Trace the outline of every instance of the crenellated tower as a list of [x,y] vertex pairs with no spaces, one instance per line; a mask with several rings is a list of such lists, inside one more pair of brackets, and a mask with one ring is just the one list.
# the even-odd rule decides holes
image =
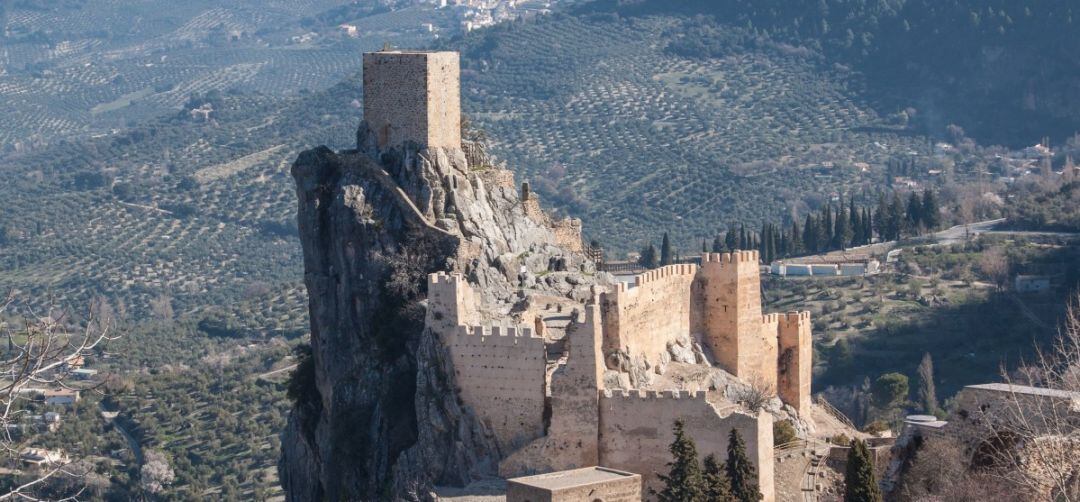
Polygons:
[[711,350],[719,365],[729,372],[743,379],[758,378],[775,389],[776,383],[777,340],[775,323],[762,316],[758,251],[736,251],[731,253],[705,253],[702,257],[701,271],[698,278],[703,309],[702,329],[704,341]]

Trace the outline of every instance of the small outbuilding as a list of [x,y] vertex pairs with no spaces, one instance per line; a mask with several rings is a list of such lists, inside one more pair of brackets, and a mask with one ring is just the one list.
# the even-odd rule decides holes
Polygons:
[[507,502],[577,502],[581,501],[592,502],[637,502],[641,501],[642,480],[640,475],[602,467],[589,467],[510,479],[507,486]]

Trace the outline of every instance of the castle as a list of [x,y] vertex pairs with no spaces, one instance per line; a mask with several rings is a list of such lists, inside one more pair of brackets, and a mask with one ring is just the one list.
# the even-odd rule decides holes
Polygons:
[[[674,421],[683,420],[701,455],[713,454],[725,459],[729,431],[736,429],[744,439],[766,501],[773,501],[773,412],[747,409],[714,383],[719,380],[733,382],[727,387],[756,388],[777,394],[787,414],[810,425],[812,351],[809,313],[762,314],[759,255],[756,251],[702,254],[699,264],[673,264],[621,281],[602,273],[573,279],[591,284],[587,298],[554,295],[535,277],[525,281],[526,265],[504,273],[518,283],[512,310],[495,308],[473,278],[459,273],[437,272],[428,277],[425,328],[437,335],[449,359],[458,398],[490,432],[498,445],[500,475],[505,477],[600,465],[641,474],[647,487],[658,487],[656,473],[664,471]],[[374,152],[462,150],[458,54],[443,52],[383,51],[364,55],[364,114]],[[540,208],[537,198],[524,188],[519,192],[515,207],[571,256],[560,270],[586,270],[578,220],[552,221]],[[514,193],[513,177],[506,170],[464,174],[472,185],[487,183]],[[436,203],[419,202],[419,212]]]

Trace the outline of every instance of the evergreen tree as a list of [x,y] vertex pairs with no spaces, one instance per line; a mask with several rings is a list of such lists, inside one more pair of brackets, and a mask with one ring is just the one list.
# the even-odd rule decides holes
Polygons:
[[669,235],[666,231],[663,235],[660,258],[660,265],[663,266],[674,263],[674,256],[670,240]]
[[734,224],[731,224],[728,229],[725,236],[725,251],[730,252],[734,250],[738,247],[738,235],[735,228]]
[[818,242],[817,241],[817,233],[818,235],[816,220],[812,214],[807,214],[803,229],[803,250],[808,253],[813,253],[817,251]]
[[797,220],[793,218],[791,232],[788,239],[789,244],[787,253],[789,256],[798,254],[801,250],[802,244],[802,234],[800,231],[799,225]]
[[835,230],[833,224],[833,220],[832,207],[830,202],[824,209],[819,224],[823,231],[823,239],[819,241],[819,251],[822,251],[828,248],[834,240],[834,236]]
[[649,269],[657,268],[658,260],[656,247],[650,244],[642,249],[639,260],[639,264],[643,267]]
[[892,200],[889,206],[886,225],[888,235],[887,240],[897,240],[901,238],[904,226],[905,212],[905,206],[899,194],[894,192]]
[[923,194],[921,206],[922,220],[923,224],[928,231],[935,231],[941,224],[941,220],[940,209],[933,190],[928,188]]
[[939,407],[936,396],[936,390],[933,373],[934,374],[932,356],[927,352],[923,356],[917,371],[919,379],[919,387],[918,392],[920,402],[927,413],[933,414],[937,412]]
[[832,245],[832,249],[837,249],[842,250],[846,249],[852,238],[852,230],[850,226],[850,220],[842,201],[841,201],[835,218]]
[[914,190],[909,195],[906,206],[906,227],[910,229],[914,235],[918,235],[923,222],[921,201],[918,195]]
[[876,209],[872,217],[873,223],[871,227],[878,235],[881,240],[884,241],[889,240],[888,235],[887,221],[890,213],[888,204],[884,195],[881,195]]
[[751,464],[746,452],[744,440],[736,429],[732,429],[729,434],[728,451],[728,456],[726,464],[726,470],[731,486],[731,490],[736,501],[743,502],[757,502],[763,498],[757,483],[757,472],[755,467]]
[[712,245],[712,252],[719,253],[723,251],[724,247],[724,243],[719,234],[717,234],[714,238]]
[[739,233],[738,248],[740,250],[746,250],[751,248],[750,243],[749,236],[745,229],[745,225],[740,225]]
[[704,475],[705,495],[704,500],[708,502],[736,502],[731,490],[730,483],[726,473],[723,469],[722,465],[712,453],[704,458]]
[[665,486],[659,493],[652,491],[658,500],[665,502],[699,502],[704,500],[705,490],[705,483],[698,461],[695,443],[686,434],[682,420],[676,420],[673,431],[675,438],[669,447],[673,460],[667,464],[670,468],[668,473],[659,476]]
[[869,209],[864,208],[862,221],[863,225],[864,244],[872,244],[874,223],[872,215]]
[[852,443],[848,456],[845,477],[845,483],[844,502],[882,502],[882,495],[875,475],[874,468],[866,443],[856,438]]

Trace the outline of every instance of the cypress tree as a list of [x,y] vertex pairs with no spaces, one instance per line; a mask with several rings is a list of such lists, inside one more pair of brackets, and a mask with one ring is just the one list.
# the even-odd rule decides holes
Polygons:
[[739,233],[738,248],[740,250],[745,250],[750,249],[750,245],[749,236],[745,229],[745,225],[740,225]]
[[663,235],[660,258],[660,265],[671,265],[674,261],[674,257],[668,233],[666,231]]
[[816,237],[818,233],[815,219],[812,214],[807,214],[803,229],[803,250],[809,253],[813,253],[817,251],[817,241]]
[[722,239],[718,233],[714,238],[712,245],[712,252],[717,253],[722,252],[724,248],[724,244]]
[[655,246],[654,247],[651,243],[642,249],[639,264],[643,267],[649,269],[657,268],[657,252]]
[[901,238],[904,225],[905,213],[905,209],[904,204],[899,194],[894,192],[892,201],[889,206],[887,226],[888,234],[888,240],[897,240]]
[[734,497],[738,502],[756,502],[764,498],[757,484],[757,472],[755,467],[751,464],[747,454],[745,444],[739,432],[733,428],[729,434],[728,451],[728,456],[726,464],[726,471],[731,484],[731,490]]
[[705,490],[705,485],[702,473],[698,462],[695,443],[686,435],[683,420],[676,420],[673,431],[675,438],[669,447],[673,460],[667,464],[670,468],[668,474],[658,475],[665,486],[659,493],[651,491],[661,502],[700,502],[704,500]]
[[708,502],[736,502],[731,490],[730,482],[720,463],[712,453],[704,458],[704,474],[705,496],[704,500]]
[[921,206],[922,220],[923,224],[927,230],[934,231],[940,226],[941,220],[938,203],[935,195],[932,189],[927,189],[923,194]]
[[848,456],[845,477],[845,485],[844,502],[882,502],[882,495],[875,474],[874,469],[866,443],[856,438],[852,443]]
[[863,208],[863,224],[864,244],[870,244],[873,240],[873,235],[874,221],[871,213],[869,209]]
[[833,241],[834,237],[834,233],[832,207],[830,202],[824,209],[819,224],[823,231],[822,239],[819,243],[819,251],[827,249]]
[[939,406],[936,397],[936,390],[933,373],[934,374],[932,356],[927,351],[923,357],[918,368],[917,372],[919,379],[919,390],[918,388],[919,399],[927,413],[933,414],[937,412]]
[[791,234],[789,237],[789,255],[793,255],[797,254],[802,246],[802,234],[800,231],[797,219],[793,219],[792,223]]
[[734,224],[731,224],[728,229],[725,236],[725,251],[730,252],[734,250],[738,247],[738,235],[735,228]]
[[909,195],[906,210],[906,219],[907,227],[912,230],[913,233],[918,234],[920,226],[923,222],[922,204],[918,195],[914,190]]
[[881,240],[884,241],[889,240],[888,235],[888,230],[886,224],[889,213],[889,206],[883,193],[879,198],[878,205],[873,216],[872,215],[873,224],[871,228],[876,231]]

